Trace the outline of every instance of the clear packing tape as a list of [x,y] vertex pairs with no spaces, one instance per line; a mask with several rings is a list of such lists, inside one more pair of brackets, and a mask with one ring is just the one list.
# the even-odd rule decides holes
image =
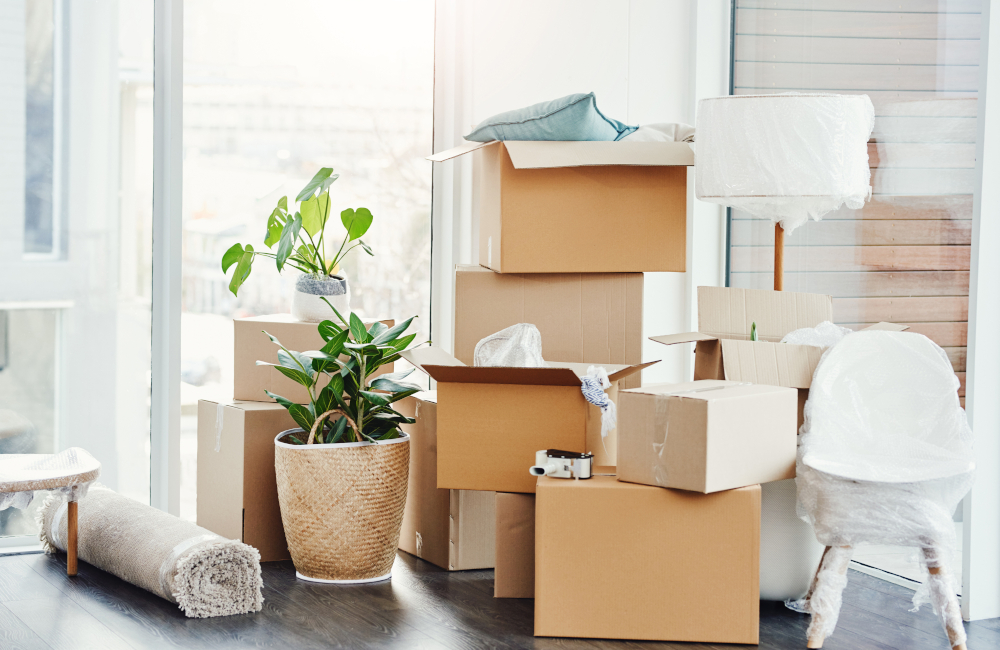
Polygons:
[[100,475],[101,464],[85,450],[78,448],[70,448],[56,454],[0,454],[0,510],[12,507],[23,509],[31,503],[35,491],[55,491],[67,500],[77,501],[85,496],[88,488]]
[[698,199],[732,207],[781,224],[789,233],[810,219],[819,220],[823,215],[844,205],[853,209],[860,208],[871,195],[867,144],[874,125],[874,109],[868,95],[807,94],[788,93],[773,95],[743,95],[704,99],[699,102],[697,119],[696,172],[696,194]]
[[[945,568],[957,545],[952,513],[972,486],[974,465],[972,433],[958,397],[959,382],[945,352],[925,336],[909,332],[863,331],[849,334],[825,352],[814,374],[799,443],[796,480],[800,515],[813,525],[818,541],[830,547],[853,547],[861,543],[906,546],[922,549],[922,563],[934,569]],[[936,611],[947,610],[947,571],[929,575],[913,603],[932,602]],[[821,602],[812,602],[814,614]]]

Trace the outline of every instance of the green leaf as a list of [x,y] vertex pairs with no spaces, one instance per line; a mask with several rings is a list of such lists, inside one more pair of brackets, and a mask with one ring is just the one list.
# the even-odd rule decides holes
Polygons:
[[289,368],[282,366],[276,365],[273,367],[287,377],[308,388],[312,386],[313,381],[311,376],[302,371]]
[[360,208],[356,211],[350,208],[345,210],[341,213],[342,222],[348,233],[349,239],[351,241],[358,239],[366,233],[371,225],[373,220],[373,214],[366,208]]
[[357,393],[371,403],[376,405],[383,406],[390,404],[389,396],[365,390],[362,390]]
[[221,263],[223,272],[226,273],[231,266],[236,263],[242,258],[244,251],[242,244],[238,243],[228,249],[223,255]]
[[340,332],[331,337],[323,347],[321,351],[331,356],[338,356],[343,353],[343,345],[347,342],[349,334],[349,330],[341,330]]
[[[264,393],[265,392],[267,396],[273,399],[282,406],[287,409],[296,403],[288,399],[273,393],[265,389]],[[265,365],[260,362],[258,362],[258,365]]]
[[376,342],[377,337],[381,334],[389,329],[387,325],[386,325],[380,321],[375,321],[368,329],[368,334],[372,341],[372,342]]
[[247,245],[243,254],[240,258],[238,262],[231,281],[229,287],[234,296],[237,295],[238,289],[245,281],[251,272],[251,268],[254,256],[252,245]]
[[394,393],[390,395],[387,399],[387,404],[391,404],[421,391],[421,388],[414,388]]
[[359,242],[364,251],[371,256],[375,256],[371,248],[366,244],[363,241],[359,240]]
[[398,339],[390,344],[395,350],[400,351],[407,349],[407,346],[416,338],[416,333],[414,333],[402,338]]
[[345,330],[330,320],[323,320],[318,327],[319,333],[325,341],[329,341],[336,335]]
[[278,242],[283,228],[287,220],[287,215],[281,209],[279,204],[272,212],[267,221],[267,231],[265,235],[264,243],[268,248],[272,248],[274,244]]
[[381,375],[371,382],[370,387],[374,389],[390,392],[405,391],[413,389],[419,389],[418,385],[406,383],[400,383],[388,378],[384,375]]
[[310,412],[304,405],[293,403],[282,404],[288,411],[290,415],[299,427],[308,432],[311,428],[315,420],[314,416]]
[[325,180],[320,184],[320,192],[326,192],[335,181],[339,178],[339,174],[333,174]]
[[332,168],[325,167],[320,169],[301,191],[296,198],[297,201],[301,202],[305,200],[315,193],[316,188],[321,186],[326,179],[330,178],[333,171]]
[[408,328],[415,317],[411,317],[405,321],[386,330],[385,332],[378,336],[373,338],[373,342],[377,344],[392,342]]
[[332,443],[340,442],[348,428],[347,418],[340,417],[333,426],[333,430],[330,441]]
[[287,351],[283,349],[279,349],[277,353],[278,361],[280,366],[294,370],[299,370],[311,375],[311,371],[312,359],[302,353]]
[[279,200],[277,204],[277,208],[287,213],[287,204],[288,206],[287,196],[282,196]]
[[321,300],[327,304],[331,309],[340,321],[346,326],[349,324],[347,322],[339,312],[330,302],[325,296],[321,296]]
[[349,409],[344,399],[344,378],[339,374],[334,374],[331,378],[330,382],[324,389],[324,391],[328,391],[333,398],[334,402],[342,409],[346,411]]
[[300,231],[302,222],[301,215],[297,213],[294,217],[288,220],[284,226],[281,235],[276,254],[276,261],[279,273],[292,253]]
[[394,427],[390,429],[377,439],[380,440],[385,440],[394,439],[400,437],[400,431]]
[[367,343],[371,340],[365,327],[362,321],[353,311],[350,315],[350,329],[352,337],[356,343]]
[[394,381],[399,381],[406,378],[415,371],[414,367],[407,370],[394,373],[390,373],[384,374],[379,377],[380,378],[388,379]]
[[323,228],[326,217],[329,215],[330,205],[330,198],[328,193],[324,192],[318,196],[313,196],[302,202],[299,208],[302,216],[302,226],[310,236],[316,236]]

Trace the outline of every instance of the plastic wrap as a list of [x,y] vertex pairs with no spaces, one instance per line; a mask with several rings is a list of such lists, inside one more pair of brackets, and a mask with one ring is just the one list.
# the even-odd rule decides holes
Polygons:
[[[818,541],[828,546],[855,546],[861,543],[918,547],[925,554],[924,566],[943,570],[954,553],[956,539],[952,515],[972,484],[974,462],[971,431],[958,397],[959,382],[944,351],[923,335],[908,332],[864,331],[850,334],[824,354],[813,377],[799,447],[796,480],[800,513],[814,526]],[[952,605],[947,604],[948,579],[946,571],[928,576],[924,587],[915,597],[915,604],[932,601],[947,627]]]
[[696,195],[700,200],[726,205],[781,224],[788,233],[809,219],[819,220],[823,215],[844,205],[857,210],[871,195],[867,144],[874,125],[874,108],[867,95],[806,94],[787,93],[776,95],[743,95],[704,99],[699,102],[696,130],[698,135],[696,155]]
[[31,503],[34,491],[45,490],[57,491],[69,500],[75,501],[84,496],[89,485],[99,477],[101,464],[82,448],[70,448],[56,454],[0,454],[0,510],[10,507],[24,508]]
[[815,327],[797,329],[785,335],[780,342],[797,345],[806,345],[824,348],[830,347],[841,341],[845,335],[853,333],[849,328],[841,327],[829,321],[824,321]]
[[520,323],[506,328],[479,341],[474,349],[474,366],[530,367],[546,367],[547,365],[542,356],[542,344],[540,332],[534,324]]

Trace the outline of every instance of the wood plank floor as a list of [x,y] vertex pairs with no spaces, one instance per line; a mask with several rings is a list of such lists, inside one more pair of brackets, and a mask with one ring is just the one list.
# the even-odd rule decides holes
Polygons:
[[[447,572],[400,552],[391,583],[337,587],[296,581],[290,562],[264,564],[264,610],[258,614],[208,619],[186,619],[176,606],[81,562],[79,576],[70,580],[65,575],[65,557],[35,554],[0,557],[0,649],[59,650],[173,648],[220,650],[230,648],[410,648],[431,650],[497,648],[738,648],[746,646],[533,638],[532,633],[533,600],[493,599],[493,571]],[[917,613],[908,612],[912,592],[852,570],[838,629],[825,646],[828,650],[948,649],[945,634],[928,606]],[[793,613],[777,603],[761,603],[761,649],[804,649],[808,617]],[[1000,648],[1000,619],[967,624],[970,650]]]

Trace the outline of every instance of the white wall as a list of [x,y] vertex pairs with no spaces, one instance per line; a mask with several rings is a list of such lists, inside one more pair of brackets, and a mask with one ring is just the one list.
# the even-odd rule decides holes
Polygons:
[[[694,124],[696,97],[726,93],[728,85],[728,2],[684,0],[438,0],[435,67],[435,152],[455,146],[473,125],[493,114],[574,93],[595,92],[601,112],[627,123],[682,122]],[[477,234],[472,212],[475,201],[471,156],[436,165],[434,176],[433,341],[449,350],[452,343],[452,277],[454,264],[477,262]],[[695,203],[689,189],[688,273],[647,273],[645,279],[644,328],[646,336],[688,331],[696,325],[693,309],[694,285],[724,283],[724,217],[716,206]],[[685,380],[692,372],[691,346],[669,348],[645,340],[643,360],[664,359],[644,374],[644,382]],[[713,57],[700,56],[695,42],[712,42]],[[708,30],[712,36],[695,38],[693,34]]]

